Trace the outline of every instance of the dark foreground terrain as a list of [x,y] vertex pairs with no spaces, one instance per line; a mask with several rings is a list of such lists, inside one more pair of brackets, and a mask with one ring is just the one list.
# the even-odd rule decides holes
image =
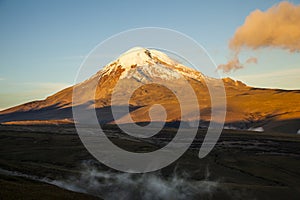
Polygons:
[[[129,174],[117,172],[106,167],[94,160],[84,147],[72,126],[0,126],[0,199],[121,199],[230,199],[300,199],[300,135],[224,130],[218,143],[212,152],[206,157],[200,160],[197,156],[205,131],[199,131],[198,138],[191,147],[181,158],[171,165],[159,171],[145,174]],[[137,152],[143,152],[156,149],[165,143],[176,133],[176,129],[166,128],[159,136],[148,141],[135,140],[121,133],[114,127],[110,126],[105,128],[112,141],[126,149]]]

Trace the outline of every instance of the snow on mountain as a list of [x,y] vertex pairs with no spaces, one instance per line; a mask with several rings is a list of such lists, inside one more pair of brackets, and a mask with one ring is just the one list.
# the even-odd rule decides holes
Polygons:
[[175,61],[169,57],[164,53],[157,50],[138,47],[135,47],[122,54],[117,60],[110,63],[102,70],[102,75],[108,75],[112,72],[118,69],[124,69],[119,79],[128,79],[133,78],[140,81],[151,80],[157,78],[168,80],[179,79],[184,76],[198,80],[203,78],[204,76],[203,74],[193,69],[187,67]]
[[[112,123],[114,119],[112,118],[110,108],[112,104],[111,100],[111,96],[115,89],[117,83],[120,83],[120,92],[116,102],[121,106],[124,98],[130,89],[142,85],[130,98],[130,103],[135,109],[130,114],[135,122],[148,122],[150,119],[148,113],[152,105],[157,104],[163,105],[167,114],[166,122],[176,122],[181,119],[181,115],[180,106],[184,106],[188,110],[187,115],[189,120],[192,121],[199,118],[194,118],[194,114],[195,109],[201,109],[201,121],[205,123],[211,121],[211,107],[210,94],[206,82],[212,86],[220,80],[206,76],[199,72],[175,61],[164,53],[153,49],[147,49],[138,47],[130,50],[124,53],[118,58],[104,67],[94,75],[82,82],[58,92],[48,97],[44,100],[29,102],[0,112],[0,123],[43,123],[65,123],[66,119],[72,121],[72,106],[78,106],[84,109],[96,109],[102,116],[101,121],[107,123]],[[247,129],[251,127],[262,127],[265,132],[271,130],[277,132],[278,130],[289,133],[299,133],[300,108],[299,103],[300,95],[300,91],[287,91],[275,89],[263,89],[250,87],[239,81],[232,80],[231,78],[222,78],[226,91],[227,110],[226,117],[226,126],[241,129]],[[190,98],[185,95],[185,81],[182,81],[182,77],[187,78],[199,101],[199,107],[195,108],[189,104]],[[186,104],[178,106],[178,101],[174,93],[159,84],[150,84],[153,83],[160,83],[161,80],[172,85],[177,90],[177,94],[184,96]],[[75,102],[73,96],[75,90],[78,97]],[[122,118],[123,122],[127,123],[126,118]]]

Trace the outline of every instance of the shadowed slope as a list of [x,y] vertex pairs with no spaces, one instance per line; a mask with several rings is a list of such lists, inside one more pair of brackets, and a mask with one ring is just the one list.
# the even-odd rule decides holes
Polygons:
[[[130,89],[137,88],[130,97],[129,104],[131,108],[130,116],[120,116],[116,119],[118,123],[127,123],[130,117],[136,122],[150,122],[149,111],[152,105],[159,104],[165,108],[167,115],[166,122],[176,122],[181,121],[181,108],[185,108],[188,121],[200,120],[200,126],[207,126],[211,118],[211,106],[210,95],[206,83],[214,84],[217,80],[206,76],[201,73],[174,61],[165,54],[159,51],[140,48],[136,48],[123,54],[116,60],[106,66],[89,79],[72,87],[67,88],[43,100],[28,103],[5,110],[0,113],[0,123],[12,123],[16,124],[21,123],[57,123],[72,122],[72,97],[74,88],[78,93],[74,106],[78,106],[83,109],[96,109],[100,123],[114,123],[114,119],[111,113],[111,107],[112,105],[111,98],[114,91],[117,97],[114,104],[123,107],[128,107],[125,97],[129,95]],[[229,78],[223,79],[226,92],[227,106],[226,125],[232,127],[246,129],[256,127],[262,127],[266,130],[273,130],[281,132],[296,133],[300,128],[300,91],[291,91],[274,89],[252,88],[239,81],[235,81]],[[191,97],[186,94],[186,85],[187,83],[192,87],[198,99],[201,117],[195,115],[195,107],[190,103]],[[158,83],[164,83],[174,88],[175,94],[171,90]],[[176,95],[183,96],[184,104],[180,104]]]

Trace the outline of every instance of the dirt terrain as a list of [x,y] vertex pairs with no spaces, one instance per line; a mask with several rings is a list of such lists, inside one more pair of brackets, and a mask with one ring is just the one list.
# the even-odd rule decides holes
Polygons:
[[[94,159],[83,146],[76,133],[74,127],[69,125],[51,126],[25,126],[1,125],[0,130],[0,199],[51,199],[55,198],[64,199],[93,199],[97,198],[112,199],[241,199],[285,199],[287,195],[291,199],[300,199],[300,135],[290,134],[264,133],[245,131],[224,130],[214,150],[206,158],[199,160],[198,155],[199,148],[206,130],[199,130],[197,137],[191,147],[181,158],[171,165],[156,172],[144,174],[132,175],[111,170]],[[115,126],[110,125],[105,127],[107,136],[116,144],[125,149],[136,152],[148,152],[159,148],[169,142],[176,132],[175,128],[165,128],[159,135],[148,140],[135,140],[119,131]]]
[[[74,108],[80,113],[96,109],[98,119],[101,124],[126,123],[132,123],[131,118],[137,123],[151,121],[149,113],[153,105],[159,104],[164,107],[167,115],[165,119],[161,119],[162,112],[157,112],[151,116],[154,121],[172,122],[181,121],[185,122],[200,121],[201,126],[206,126],[211,121],[219,123],[225,122],[226,126],[242,129],[256,128],[261,127],[268,132],[276,132],[296,134],[300,129],[300,90],[289,90],[258,88],[251,87],[240,81],[229,78],[220,79],[209,77],[196,70],[183,65],[173,60],[161,51],[138,48],[121,55],[118,59],[105,66],[89,78],[84,81],[59,91],[43,100],[33,101],[0,111],[0,123],[16,125],[45,124],[68,124],[74,122],[73,114]],[[220,114],[213,118],[211,113],[214,109],[221,113],[226,110],[225,121]],[[117,109],[118,117],[112,117],[112,108]],[[129,107],[130,114],[123,111]],[[213,92],[208,88],[214,88]],[[200,115],[194,111],[199,111]],[[215,98],[214,102],[211,97]],[[87,121],[91,121],[88,117]]]

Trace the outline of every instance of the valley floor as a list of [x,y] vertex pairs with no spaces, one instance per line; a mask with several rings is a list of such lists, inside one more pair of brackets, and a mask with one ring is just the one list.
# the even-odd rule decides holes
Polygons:
[[[0,126],[0,199],[119,199],[287,199],[300,199],[300,135],[265,133],[231,130],[224,130],[214,150],[206,157],[200,160],[197,155],[205,132],[204,130],[199,131],[197,138],[189,150],[173,164],[159,171],[142,175],[135,175],[125,174],[112,170],[96,161],[87,151],[82,144],[73,126]],[[149,141],[143,140],[135,140],[123,134],[115,127],[109,126],[105,130],[112,141],[126,149],[137,152],[151,151],[160,147],[169,141],[171,136],[176,134],[176,130],[171,128],[164,129],[158,138],[153,138]]]

